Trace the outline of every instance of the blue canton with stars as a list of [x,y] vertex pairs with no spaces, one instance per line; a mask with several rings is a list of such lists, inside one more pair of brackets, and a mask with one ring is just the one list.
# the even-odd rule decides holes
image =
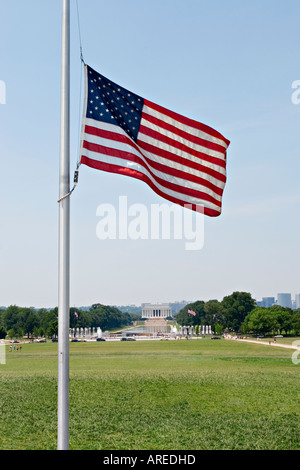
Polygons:
[[87,66],[88,93],[87,104],[87,110],[86,117],[100,121],[116,125],[120,127],[136,142],[140,124],[142,111],[144,100],[143,98],[123,88],[96,72],[91,67]]

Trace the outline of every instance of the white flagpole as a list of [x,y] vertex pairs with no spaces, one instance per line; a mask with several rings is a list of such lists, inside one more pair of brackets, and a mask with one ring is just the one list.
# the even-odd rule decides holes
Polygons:
[[57,446],[58,450],[68,450],[69,444],[69,302],[69,291],[70,243],[70,197],[63,198],[70,190],[70,118],[70,0],[62,0],[62,42],[61,73],[61,130],[59,184],[59,194],[62,199],[59,203],[59,251],[58,308],[58,394],[57,401],[58,405],[57,442]]

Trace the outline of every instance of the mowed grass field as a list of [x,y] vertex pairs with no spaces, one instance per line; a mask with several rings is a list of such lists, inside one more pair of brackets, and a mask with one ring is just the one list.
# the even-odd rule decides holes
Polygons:
[[[300,450],[300,425],[299,388],[300,365],[292,364],[292,350],[232,341],[203,339],[202,340],[70,343],[70,450]],[[21,352],[10,352],[7,345],[6,365],[0,365],[0,450],[46,450],[57,449],[57,343],[39,344],[24,344]]]

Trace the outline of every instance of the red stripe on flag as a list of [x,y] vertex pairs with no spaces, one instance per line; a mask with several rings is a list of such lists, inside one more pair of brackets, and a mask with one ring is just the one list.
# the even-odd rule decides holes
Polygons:
[[167,195],[158,189],[147,176],[135,170],[121,166],[110,164],[103,162],[94,160],[84,156],[81,157],[81,162],[92,168],[112,173],[130,176],[145,182],[155,193],[171,202],[211,217],[216,217],[220,215],[220,211],[215,210],[205,207],[200,206],[195,204],[190,204],[183,201],[172,196]]
[[[130,145],[142,154],[149,164],[158,167],[158,163],[155,164],[154,161],[147,156],[143,154],[141,150],[143,149],[158,156],[163,157],[170,161],[190,168],[207,174],[225,183],[226,181],[226,176],[205,166],[183,158],[170,152],[165,151],[156,147],[139,140],[137,145],[128,137],[122,134],[100,129],[90,126],[85,126],[85,132],[88,134],[119,142],[123,142]],[[182,178],[186,178],[197,183],[199,177],[186,172],[181,175]],[[208,183],[208,187],[216,192],[217,194],[222,195],[223,190],[216,186],[212,183]],[[167,164],[165,167],[160,170],[171,174],[172,169]],[[201,184],[207,183],[204,178]],[[180,177],[178,172],[176,176]]]
[[[187,158],[182,157],[172,152],[166,150],[158,146],[147,143],[140,139],[140,134],[146,135],[169,145],[198,158],[206,161],[206,155],[198,152],[179,142],[168,137],[164,136],[157,132],[141,125],[140,127],[140,131],[138,135],[138,145],[148,151],[165,158],[169,160],[202,172],[206,173],[215,178],[223,182],[226,182],[226,176],[223,174],[206,166],[196,162]],[[222,167],[225,166],[225,162],[222,162]],[[153,150],[148,150],[150,146]]]
[[217,131],[209,126],[186,117],[165,108],[161,106],[151,102],[144,98],[144,105],[148,106],[148,107],[153,109],[174,119],[181,123],[195,128],[210,135],[211,136],[221,140],[225,143],[224,147],[227,148],[230,143],[230,141],[226,139]]
[[[200,146],[205,147],[211,150],[224,154],[224,147],[218,144],[201,138],[185,131],[160,119],[157,118],[143,111],[142,116],[145,120],[151,122],[151,123],[172,133],[179,136],[187,141]],[[219,165],[219,159],[218,162]]]
[[[204,173],[202,170],[203,177],[190,173],[182,171],[154,162],[151,159],[151,166],[156,167],[161,171],[169,174],[172,176],[179,177],[188,181],[194,182],[194,183],[203,185],[214,192],[220,196],[222,196],[223,192],[223,188],[220,188],[204,177]],[[144,150],[150,153],[166,158],[166,151],[163,151],[154,146],[151,145],[144,142],[139,142],[139,146]]]
[[[96,153],[103,154],[139,164],[144,168],[151,174],[152,178],[160,184],[168,189],[181,193],[194,198],[201,199],[208,201],[220,207],[221,207],[221,202],[216,199],[209,194],[202,191],[197,190],[182,186],[176,183],[171,183],[153,173],[149,167],[142,158],[128,151],[125,151],[85,141],[84,140],[83,144],[83,148],[87,148],[86,149]],[[168,173],[172,176],[169,170],[171,168],[167,167]],[[207,181],[203,179],[203,184],[205,183],[207,186]],[[196,178],[197,181],[200,185],[200,179]],[[174,173],[176,173],[177,170],[171,169]],[[136,170],[133,170],[135,173],[141,173]],[[185,175],[186,176],[190,176],[188,174],[184,174],[183,179]],[[153,162],[151,160],[151,165],[154,166]],[[158,164],[159,168],[163,165]],[[182,175],[181,171],[179,175]]]
[[129,137],[118,133],[91,127],[86,125],[85,129],[86,133],[99,137],[102,137],[106,139],[125,143],[131,146],[143,156],[149,166],[163,173],[199,184],[203,185],[215,192],[217,194],[221,196],[223,192],[223,188],[221,188],[205,178],[186,171],[171,167],[153,160],[143,153],[142,154],[141,148],[149,152],[156,155],[183,166],[183,160],[186,167],[199,171],[204,175],[205,173],[217,179],[219,175],[220,175],[220,180],[224,182],[226,181],[225,175],[220,174],[209,168],[199,164],[196,164],[186,159],[184,160],[180,157],[168,152],[164,151],[142,141],[139,141],[137,146]]

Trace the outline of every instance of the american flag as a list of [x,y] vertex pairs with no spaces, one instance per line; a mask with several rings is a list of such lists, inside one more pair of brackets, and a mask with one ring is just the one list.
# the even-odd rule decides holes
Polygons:
[[85,64],[85,99],[81,142],[80,163],[96,169],[128,176],[144,181],[160,196],[169,201],[213,217],[220,215],[223,191],[226,181],[226,150],[230,142],[214,129],[155,104],[118,85],[97,72]]
[[195,317],[196,314],[193,310],[189,309],[188,310],[188,314],[194,315]]

